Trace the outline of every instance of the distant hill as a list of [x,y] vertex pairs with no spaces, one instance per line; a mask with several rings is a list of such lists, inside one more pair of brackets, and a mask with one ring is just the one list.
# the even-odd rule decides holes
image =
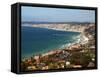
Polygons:
[[94,22],[44,22],[32,21],[23,21],[22,24],[90,24]]

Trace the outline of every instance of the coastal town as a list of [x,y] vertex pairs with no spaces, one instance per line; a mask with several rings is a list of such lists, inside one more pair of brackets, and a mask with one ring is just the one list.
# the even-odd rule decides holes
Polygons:
[[37,24],[39,25],[35,24],[31,26],[34,27],[46,28],[56,30],[67,31],[80,32],[82,37],[80,39],[79,43],[75,43],[68,46],[66,46],[62,49],[58,49],[50,51],[49,51],[46,53],[42,54],[34,55],[29,58],[22,59],[21,62],[21,70],[23,71],[27,71],[31,70],[32,71],[37,70],[41,70],[56,69],[60,69],[77,68],[82,68],[95,67],[95,24],[93,23],[88,23],[90,24],[84,23],[86,24]]

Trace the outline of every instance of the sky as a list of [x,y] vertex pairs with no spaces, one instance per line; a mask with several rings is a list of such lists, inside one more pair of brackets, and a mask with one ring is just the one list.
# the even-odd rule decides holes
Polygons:
[[44,22],[95,22],[95,11],[93,10],[87,10],[73,9],[67,9],[53,8],[40,7],[36,7],[22,6],[21,9],[21,18],[22,22],[25,21],[31,21],[35,22],[33,21]]

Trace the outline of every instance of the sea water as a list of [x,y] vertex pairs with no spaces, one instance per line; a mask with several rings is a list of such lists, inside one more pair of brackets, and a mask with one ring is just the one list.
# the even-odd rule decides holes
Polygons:
[[42,54],[48,52],[52,50],[60,49],[65,46],[70,44],[73,43],[77,42],[79,39],[80,33],[78,32],[65,31],[51,30],[53,29],[40,28],[25,26],[21,26],[21,56],[22,58],[29,57],[33,56],[34,55]]

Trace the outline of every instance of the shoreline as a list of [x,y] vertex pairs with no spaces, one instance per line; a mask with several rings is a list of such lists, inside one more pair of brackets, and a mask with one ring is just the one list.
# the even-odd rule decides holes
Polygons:
[[32,27],[35,28],[41,28],[53,30],[61,31],[65,31],[68,32],[66,31],[71,32],[77,32],[81,33],[81,31],[70,30],[60,29],[50,28],[38,27]]
[[[76,42],[65,44],[60,47],[61,48],[56,50],[61,50],[69,47],[74,45],[75,44],[83,44],[88,43],[89,38],[85,36],[84,32],[82,31],[77,31],[72,29],[70,30],[63,29],[53,28],[48,27],[48,24],[44,24],[45,25],[47,25],[47,27],[43,26],[45,27],[39,26],[36,25],[38,24],[33,24],[32,26],[32,24],[29,26],[23,26],[26,27],[39,28],[48,29],[52,30],[63,31],[68,32],[66,31],[71,32],[76,32],[80,33],[80,39],[79,37],[77,41],[79,42]],[[47,55],[51,54],[51,52],[52,51],[54,51],[52,53],[55,52],[55,50],[51,50],[50,51],[41,53],[38,53],[42,55]],[[38,55],[38,54],[37,52],[36,55]],[[41,25],[40,23],[39,25]],[[58,23],[57,25],[59,25]],[[32,57],[31,55],[30,57]],[[49,25],[50,25],[50,24],[49,23]],[[51,23],[51,25],[52,25],[52,24]],[[36,26],[33,26],[34,25]],[[61,25],[60,24],[60,26],[61,26]],[[84,29],[85,29],[85,28],[84,27]],[[71,45],[68,45],[69,44]],[[67,45],[67,46],[66,47],[66,45]],[[43,24],[42,24],[42,25],[43,25]]]
[[[82,35],[82,39],[80,36],[80,40],[79,43],[75,42],[71,43],[68,43],[71,45],[67,46],[66,45],[67,45],[69,44],[65,44],[65,48],[64,46],[62,49],[57,49],[60,50],[66,49],[76,44],[79,45],[89,43],[85,41],[90,40],[84,35]],[[57,50],[53,50],[46,53],[41,54],[44,56],[51,55],[55,53],[56,53]]]
[[[60,48],[52,50],[46,52],[38,53],[35,54],[36,57],[37,55],[48,56],[48,55],[52,55],[52,54],[56,53],[57,50],[59,51],[59,50],[62,50],[70,47],[76,44],[79,44],[80,45],[80,44],[85,44],[88,39],[85,35],[83,35],[82,33],[80,33],[78,40],[72,43],[65,44],[60,47]],[[24,57],[24,59],[29,59],[30,57],[33,57],[33,56]],[[79,40],[79,41],[78,40]],[[78,42],[77,41],[78,41]],[[34,55],[34,54],[33,55]]]
[[27,26],[22,26],[24,27],[28,27],[37,28],[41,28],[46,29],[59,31],[63,31],[68,32],[66,31],[70,32],[74,32],[83,33],[81,31],[69,30],[59,29],[51,28],[39,27]]
[[87,67],[85,68],[90,67],[95,67],[95,60],[96,62],[95,57],[95,37],[94,39],[95,33],[95,25],[91,25],[93,26],[86,27],[84,30],[84,31],[81,32],[79,37],[77,37],[79,38],[75,37],[77,40],[77,42],[69,43],[71,44],[67,46],[65,43],[62,48],[62,49],[51,50],[45,53],[40,54],[32,56],[28,57],[30,58],[22,59],[21,64],[22,68],[21,69],[25,71],[30,70],[43,70],[54,69],[58,69],[63,68],[61,69],[74,68],[82,68]]
[[[85,43],[86,40],[88,40],[88,38],[86,37],[83,32],[80,32],[80,31],[74,31],[74,30],[72,31],[73,30],[55,29],[55,28],[45,28],[45,27],[33,27],[33,26],[24,26],[24,27],[32,27],[32,28],[43,28],[43,29],[50,29],[50,30],[64,31],[67,32],[68,31],[68,32],[77,32],[81,34],[79,36],[80,36],[80,38],[78,38],[78,40],[77,40],[78,42],[75,41],[76,42],[65,44],[61,46],[59,49],[56,50],[61,50],[69,47],[75,44],[82,44]],[[55,50],[47,51],[47,52],[43,52],[43,53],[36,53],[35,55],[41,54],[41,55],[49,55],[49,53],[51,53],[51,51],[53,51],[54,52]],[[29,58],[33,56],[29,56],[24,58]],[[69,46],[68,44],[70,44]],[[78,40],[79,40],[79,41]],[[66,46],[67,45],[67,46]],[[33,54],[34,55],[34,54]]]

